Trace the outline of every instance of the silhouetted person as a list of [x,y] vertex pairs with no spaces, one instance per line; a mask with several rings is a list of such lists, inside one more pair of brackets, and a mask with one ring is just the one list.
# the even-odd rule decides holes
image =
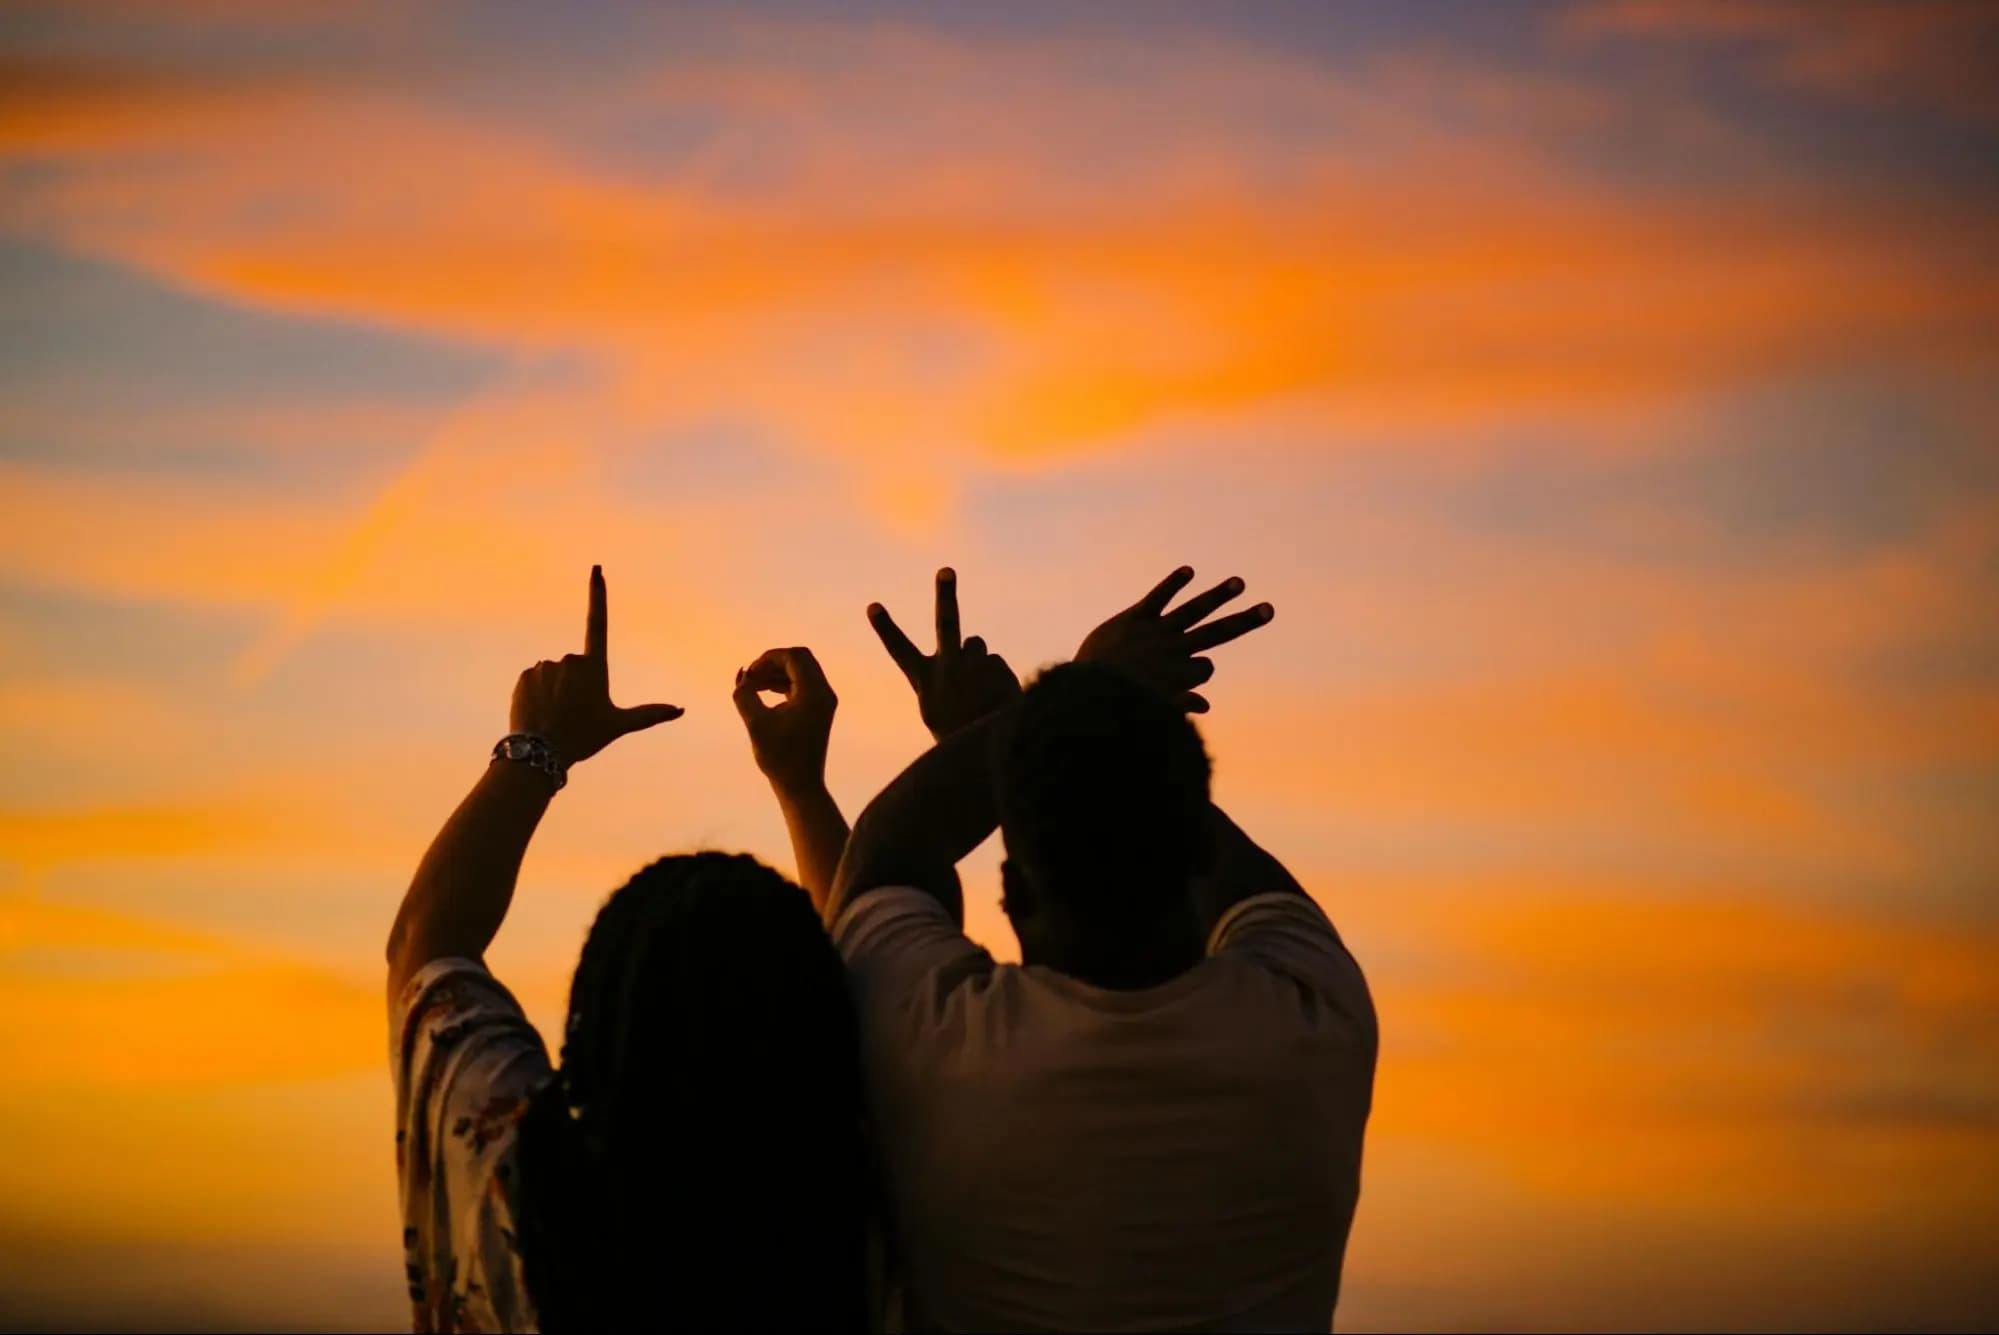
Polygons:
[[[1167,610],[1192,573],[1183,570],[1089,635],[1073,664],[1049,669],[1017,700],[980,642],[959,640],[954,580],[940,572],[938,653],[922,656],[878,607],[870,615],[932,717],[932,700],[970,698],[992,705],[981,720],[959,726],[891,783],[855,822],[828,909],[858,1004],[872,1111],[897,1220],[912,1329],[1329,1329],[1354,1207],[1378,1038],[1364,978],[1323,914],[1286,871],[1210,803],[1208,758],[1184,710],[1206,710],[1195,690],[1213,671],[1201,652],[1268,622],[1270,607],[1204,620],[1242,590],[1236,579]],[[1020,939],[1022,966],[1002,966],[964,936],[952,907],[925,889],[999,825],[1005,838],[1004,907]]]
[[525,848],[567,770],[623,735],[679,716],[674,706],[614,707],[607,688],[605,589],[593,570],[585,653],[531,667],[514,690],[511,733],[423,858],[387,947],[404,1239],[417,1330],[632,1330],[664,1327],[857,1330],[875,1324],[877,1295],[870,1249],[871,1190],[854,1017],[840,965],[807,894],[749,856],[704,853],[655,861],[609,898],[592,926],[572,983],[559,1070],[512,996],[480,963],[508,908]]

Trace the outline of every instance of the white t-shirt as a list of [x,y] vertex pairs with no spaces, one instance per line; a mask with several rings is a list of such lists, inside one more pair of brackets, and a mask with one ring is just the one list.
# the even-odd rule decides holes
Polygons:
[[1140,991],[1106,991],[1044,967],[1000,965],[959,931],[933,897],[912,888],[882,888],[857,898],[834,926],[860,1012],[872,1107],[896,1211],[911,1329],[1329,1330],[1353,1214],[1378,1041],[1374,1011],[1362,973],[1317,905],[1297,893],[1259,895],[1237,904],[1214,927],[1205,961],[1164,985]]

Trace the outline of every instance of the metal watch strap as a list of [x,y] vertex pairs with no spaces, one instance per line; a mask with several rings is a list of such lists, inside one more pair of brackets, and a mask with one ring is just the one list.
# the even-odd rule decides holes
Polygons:
[[511,733],[502,738],[493,748],[492,761],[504,760],[524,764],[545,773],[557,792],[566,785],[566,766],[548,741],[537,734],[525,733]]

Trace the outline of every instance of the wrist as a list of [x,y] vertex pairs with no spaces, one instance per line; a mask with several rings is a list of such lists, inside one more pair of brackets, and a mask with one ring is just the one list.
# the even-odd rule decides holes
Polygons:
[[558,745],[543,734],[530,731],[512,731],[495,743],[489,764],[504,771],[537,776],[545,785],[550,795],[564,787],[567,781],[568,759]]
[[782,801],[789,801],[829,796],[823,770],[791,772],[767,772],[766,776],[776,796]]

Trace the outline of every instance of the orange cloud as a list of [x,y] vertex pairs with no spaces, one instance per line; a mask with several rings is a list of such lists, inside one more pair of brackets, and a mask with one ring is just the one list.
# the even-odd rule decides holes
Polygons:
[[43,811],[0,810],[0,834],[10,858],[34,868],[77,859],[175,856],[201,852],[211,852],[228,843],[241,843],[252,836],[245,812],[187,808],[152,808],[110,808]]
[[[1745,564],[1724,578],[1641,563],[1614,563],[1561,543],[1540,551],[1438,529],[1399,533],[1384,550],[1421,552],[1442,573],[1379,583],[1308,580],[1274,591],[1291,648],[1267,678],[1204,723],[1228,799],[1272,804],[1305,828],[1333,826],[1344,840],[1389,836],[1450,848],[1466,837],[1515,850],[1571,849],[1579,859],[1619,856],[1621,866],[1683,858],[1692,866],[1752,866],[1820,880],[1927,881],[1969,855],[1951,806],[1925,785],[1936,776],[1985,774],[1999,759],[1999,687],[1974,671],[1940,679],[1894,670],[1894,662],[1963,653],[1983,623],[1996,534],[1988,506],[1967,502],[1904,541],[1801,563]],[[1356,646],[1394,656],[1365,674],[1328,672]],[[1683,540],[1695,552],[1714,539],[1693,522]]]
[[[1029,153],[1016,128],[917,152],[903,171],[885,171],[896,143],[843,124],[841,102],[867,83],[809,66],[793,95],[830,113],[824,143],[804,135],[762,190],[723,187],[696,174],[609,172],[550,125],[531,136],[479,127],[397,94],[330,87],[175,131],[173,165],[137,173],[124,157],[80,156],[10,210],[28,230],[251,304],[388,323],[525,348],[589,348],[629,375],[671,382],[653,406],[674,421],[745,412],[803,447],[898,461],[959,442],[988,455],[1021,460],[1088,449],[1165,421],[1303,401],[1328,423],[1472,424],[1518,415],[1618,415],[1686,393],[1844,356],[1986,359],[1994,351],[1999,289],[1978,240],[1990,222],[1969,206],[1895,206],[1766,183],[1724,204],[1629,190],[1505,132],[1435,121],[1436,75],[1390,64],[1334,99],[1310,91],[1323,72],[1274,57],[1202,50],[1196,92],[1231,110],[1252,82],[1315,115],[1325,136],[1390,120],[1367,97],[1412,109],[1389,162],[1241,141],[1238,161],[1196,141],[1135,156],[1115,197],[1086,189],[1080,161]],[[111,79],[43,78],[20,95],[20,143],[62,143],[66,126],[99,127],[132,97]],[[846,45],[863,66],[899,55],[897,74],[954,105],[947,81],[967,56],[943,41],[893,36]],[[1098,103],[1061,65],[1036,77],[1035,123],[1053,131]],[[1001,47],[979,53],[988,77],[1033,53]],[[1575,121],[1554,90],[1530,84],[1520,95]],[[957,343],[964,352],[948,367],[912,349]],[[1478,95],[1486,105],[1510,95],[1488,74]]]
[[304,1078],[367,1069],[381,1060],[384,1003],[378,992],[325,972],[218,938],[108,912],[9,894],[0,898],[0,1004],[14,1020],[0,1027],[0,1055],[15,1074],[16,1089],[108,1085],[132,1087]]
[[[1350,874],[1311,878],[1370,971],[1384,1025],[1374,1136],[1466,1148],[1540,1192],[1662,1202],[1740,1203],[1801,1214],[1858,1208],[1854,1174],[1883,1152],[1899,1154],[1918,1180],[1864,1189],[1873,1202],[1918,1200],[1999,1147],[1999,1043],[1980,1017],[1999,1014],[1992,968],[1999,940],[1984,926],[1912,922],[1899,915],[1758,897],[1739,887],[1643,898],[1630,887],[1484,875],[1448,880]],[[1951,1208],[1970,1210],[1971,1196],[1958,1195]]]

